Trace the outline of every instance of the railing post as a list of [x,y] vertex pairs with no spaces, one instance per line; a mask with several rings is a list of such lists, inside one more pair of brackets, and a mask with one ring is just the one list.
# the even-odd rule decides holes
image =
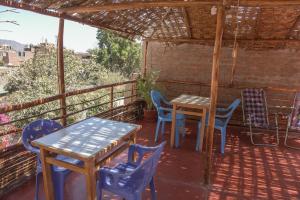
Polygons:
[[61,124],[62,122],[63,126],[66,126],[67,122],[66,117],[67,112],[66,109],[66,105],[65,86],[65,82],[64,77],[65,79],[64,72],[64,63],[63,44],[64,25],[64,19],[62,18],[60,18],[59,23],[59,29],[57,41],[57,60],[58,72],[58,76],[59,92],[62,96],[60,99],[61,117]]
[[113,110],[114,96],[114,86],[111,86],[110,90],[111,88],[110,93],[110,104],[111,116],[112,118],[113,113],[112,108]]

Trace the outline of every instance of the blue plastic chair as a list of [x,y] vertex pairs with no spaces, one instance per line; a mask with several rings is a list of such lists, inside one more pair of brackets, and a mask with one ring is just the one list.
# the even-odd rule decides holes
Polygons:
[[[39,186],[39,176],[42,175],[42,165],[40,159],[40,151],[38,148],[31,146],[31,141],[32,141],[62,128],[62,126],[58,123],[56,121],[44,119],[40,119],[30,123],[23,129],[22,136],[22,141],[24,146],[27,150],[32,152],[37,155],[37,164],[36,179],[36,183],[35,200],[38,200]],[[52,166],[52,177],[55,194],[55,200],[63,200],[64,196],[64,183],[65,177],[71,172],[63,167]],[[79,164],[82,163],[78,160],[70,158],[60,155],[59,154],[56,158],[60,160],[68,162],[74,164]]]
[[[127,200],[142,200],[142,194],[146,187],[149,185],[151,192],[151,200],[157,200],[155,189],[154,180],[154,176],[160,157],[161,153],[166,142],[164,142],[159,145],[154,147],[147,147],[136,144],[130,146],[128,153],[128,162],[119,164],[115,168],[110,168],[104,167],[100,169],[99,174],[99,179],[97,183],[97,195],[99,200],[103,199],[102,198],[102,190],[106,190],[113,193],[118,195]],[[133,156],[136,151],[137,153],[137,157],[136,161],[133,160]]]
[[[216,112],[215,123],[215,129],[217,129],[221,131],[221,153],[224,154],[225,145],[226,141],[226,129],[229,122],[231,118],[233,113],[240,103],[241,102],[240,99],[236,99],[233,103],[226,108],[217,108]],[[199,151],[199,145],[200,147],[199,139],[201,131],[201,121],[198,122],[197,139],[196,150]],[[208,122],[208,118],[207,116],[206,124],[207,126]]]
[[[157,143],[160,126],[162,124],[161,130],[161,134],[163,135],[165,130],[165,123],[168,122],[172,122],[172,108],[169,108],[163,107],[162,103],[170,107],[173,105],[165,99],[161,94],[159,91],[153,90],[151,92],[151,98],[153,103],[156,108],[158,116],[158,118],[155,135],[155,143],[156,141]],[[182,114],[176,114],[176,126],[175,143],[177,140],[177,144],[179,140],[179,129],[182,128],[183,130],[183,137],[185,134],[184,128],[185,126],[185,116]]]

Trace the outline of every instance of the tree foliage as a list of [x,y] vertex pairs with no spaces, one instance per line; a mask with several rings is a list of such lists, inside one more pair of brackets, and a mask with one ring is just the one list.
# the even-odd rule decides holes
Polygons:
[[97,34],[98,44],[98,48],[96,52],[97,58],[96,57],[97,62],[104,66],[107,69],[113,72],[119,72],[125,76],[128,77],[134,72],[140,69],[141,50],[141,46],[139,43],[135,42],[119,37],[112,33],[108,31],[102,30],[98,30]]
[[[15,70],[12,70],[8,75],[8,82],[4,88],[10,93],[6,99],[7,103],[12,104],[31,101],[35,99],[46,97],[58,94],[57,64],[56,57],[56,48],[52,47],[44,51],[38,51],[33,59],[28,60]],[[118,73],[114,73],[109,71],[92,59],[83,59],[78,56],[72,51],[64,49],[64,54],[65,76],[66,91],[69,91],[82,88],[111,83],[127,80],[123,76]],[[95,92],[69,97],[67,99],[67,105],[76,104],[76,105],[68,107],[68,113],[83,109],[100,102],[92,101],[82,104],[78,103],[94,99],[104,94],[107,91],[97,91]],[[10,113],[9,114],[12,119],[13,120],[36,115],[51,110],[59,108],[59,101],[55,101],[49,103],[23,110]],[[92,112],[98,112],[106,108],[103,107],[96,107],[94,109],[79,113],[78,115],[69,118],[69,122],[71,122],[84,118]],[[41,116],[39,117],[51,118],[59,116],[59,110],[58,110]],[[28,121],[24,120],[22,123],[16,124],[21,127]],[[104,97],[102,101],[106,100]]]

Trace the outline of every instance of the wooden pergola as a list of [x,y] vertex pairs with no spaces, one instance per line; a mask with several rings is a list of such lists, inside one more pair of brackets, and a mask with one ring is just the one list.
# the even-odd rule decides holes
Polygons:
[[[205,177],[205,183],[209,184],[212,165],[212,152],[216,106],[218,93],[218,87],[220,56],[220,50],[222,45],[232,47],[234,58],[237,58],[237,48],[265,48],[278,49],[290,47],[300,49],[300,0],[202,0],[184,1],[178,0],[142,1],[138,0],[132,1],[119,1],[71,0],[67,1],[59,0],[13,0],[11,1],[1,1],[0,5],[23,9],[46,15],[60,18],[59,25],[58,44],[58,62],[59,92],[63,97],[60,102],[62,108],[66,105],[65,95],[64,73],[63,54],[63,41],[64,19],[70,20],[89,25],[97,28],[110,30],[121,36],[132,40],[137,39],[141,39],[145,41],[146,47],[146,55],[148,41],[155,41],[167,43],[196,43],[208,45],[214,45],[211,80],[211,88],[210,95],[211,99],[209,121],[207,132],[209,137]],[[233,62],[232,69],[232,78],[235,72],[235,62]],[[62,115],[65,115],[63,108]],[[66,124],[65,119],[62,124]]]

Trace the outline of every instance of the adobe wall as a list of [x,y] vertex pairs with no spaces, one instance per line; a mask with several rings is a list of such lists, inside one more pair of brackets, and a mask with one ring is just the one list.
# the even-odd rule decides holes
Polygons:
[[[293,101],[294,92],[285,90],[293,89],[300,90],[300,51],[288,49],[278,50],[252,50],[238,49],[238,55],[236,69],[233,86],[229,86],[231,77],[232,63],[232,48],[222,47],[220,66],[219,93],[218,100],[219,106],[226,105],[235,99],[240,97],[241,89],[245,87],[282,88],[286,91],[278,90],[266,89],[268,102],[270,106],[276,106],[281,105],[290,106]],[[210,87],[213,47],[209,46],[204,46],[196,44],[184,44],[169,46],[155,42],[149,42],[147,54],[147,69],[151,69],[160,70],[159,84],[169,98],[173,98],[182,93],[205,96],[209,96],[210,92]]]

